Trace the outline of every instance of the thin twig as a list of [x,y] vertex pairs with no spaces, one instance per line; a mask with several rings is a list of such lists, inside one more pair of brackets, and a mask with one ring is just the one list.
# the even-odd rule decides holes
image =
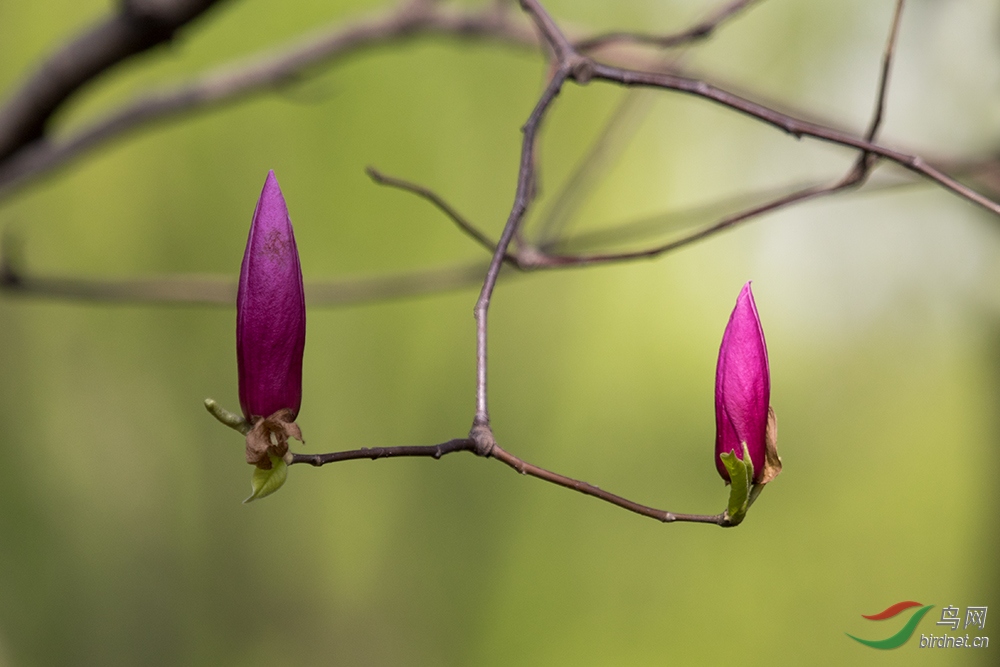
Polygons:
[[[402,179],[383,174],[370,165],[365,172],[377,183],[409,192],[429,202],[442,212],[458,226],[460,230],[470,237],[492,254],[495,250],[497,244],[463,216],[440,196],[432,190],[418,184]],[[504,258],[509,262],[516,263],[515,258],[509,254]]]
[[[584,199],[584,194],[590,192],[592,184],[602,176],[600,168],[608,169],[614,151],[624,145],[651,105],[652,91],[633,90],[626,90],[623,98],[609,116],[600,133],[590,146],[542,216],[534,235],[534,244],[544,250],[554,245],[576,214]],[[646,100],[645,106],[639,103]]]
[[522,8],[532,20],[554,54],[559,64],[566,64],[577,56],[576,51],[569,40],[555,22],[552,17],[533,0],[519,0]]
[[[549,248],[541,248],[546,254],[559,255],[579,254],[588,249],[641,241],[673,231],[691,228],[701,221],[725,214],[720,212],[731,210],[750,210],[768,201],[781,199],[797,192],[804,191],[817,186],[813,184],[800,183],[736,195],[685,208],[630,219],[614,223],[602,228],[576,233],[561,239]],[[856,195],[883,194],[904,189],[932,186],[930,181],[914,178],[907,180],[897,180],[878,183],[867,182],[864,190],[856,191]],[[567,251],[571,248],[576,248],[573,253]],[[772,211],[764,211],[762,215]],[[728,215],[720,219],[728,219]]]
[[[897,0],[895,7],[890,30],[883,56],[874,113],[865,136],[868,141],[873,141],[877,135],[883,120],[889,79],[905,0]],[[866,151],[859,155],[853,169],[845,178],[845,183],[855,178],[859,181],[865,180],[870,170],[877,163],[877,158],[872,154]]]
[[[730,525],[725,514],[707,515],[676,513],[645,506],[604,490],[586,482],[555,473],[526,462],[502,449],[495,444],[489,456],[501,462],[523,475],[527,475],[568,488],[664,523],[685,522],[707,523],[726,527]],[[321,454],[292,454],[288,465],[307,464],[316,467],[350,460],[413,457],[426,457],[438,459],[448,454],[465,451],[476,453],[478,444],[471,438],[462,438],[427,446],[403,446],[366,448]]]
[[[533,179],[535,140],[538,130],[546,112],[557,95],[570,72],[567,67],[560,67],[552,78],[522,129],[523,135],[521,157],[514,204],[495,251],[474,310],[477,327],[477,396],[474,426],[488,428],[489,420],[487,396],[487,319],[490,302],[502,264],[507,254],[509,246],[530,202]],[[493,438],[486,430],[481,430],[483,437]],[[483,447],[488,451],[491,442],[484,442]]]
[[616,253],[603,253],[568,255],[549,253],[538,253],[533,259],[533,266],[525,268],[551,269],[569,267],[581,267],[643,259],[651,259],[686,246],[728,229],[738,224],[791,205],[829,194],[846,187],[838,182],[834,187],[814,186],[805,188],[730,216],[679,239],[652,248]]
[[652,45],[661,48],[674,48],[710,38],[721,25],[759,0],[734,0],[723,5],[710,15],[696,24],[680,32],[666,35],[658,35],[619,31],[605,33],[574,42],[576,49],[582,53],[595,50],[611,44],[624,42],[628,43]]
[[762,121],[798,138],[805,136],[826,142],[853,148],[880,156],[935,182],[961,197],[995,214],[1000,216],[1000,204],[969,188],[930,165],[920,157],[889,148],[849,134],[792,117],[715,87],[703,81],[672,74],[650,73],[609,66],[595,62],[589,71],[594,79],[616,82],[623,85],[659,88],[687,93],[716,103]]
[[675,513],[646,506],[601,489],[591,484],[556,473],[547,470],[526,462],[504,450],[494,442],[490,456],[502,462],[523,475],[529,475],[599,499],[635,513],[666,523],[681,522],[693,522],[714,524],[725,527],[730,525],[725,514],[705,515]]
[[308,464],[316,467],[349,460],[406,457],[430,457],[436,459],[448,454],[461,451],[475,451],[475,444],[470,438],[461,438],[434,445],[426,446],[404,446],[365,448],[360,449],[322,454],[293,454],[289,464]]

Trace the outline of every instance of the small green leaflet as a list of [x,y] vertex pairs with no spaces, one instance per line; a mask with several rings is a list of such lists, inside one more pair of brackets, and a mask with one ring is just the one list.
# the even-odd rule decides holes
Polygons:
[[737,525],[743,520],[749,505],[749,496],[753,481],[754,472],[753,465],[745,441],[743,447],[743,456],[742,460],[736,456],[736,452],[725,452],[719,455],[729,474],[731,486],[730,497],[727,512],[732,525]]
[[288,465],[283,459],[269,454],[272,465],[271,469],[265,470],[255,468],[251,479],[252,489],[251,495],[242,502],[245,504],[257,499],[265,497],[275,492],[286,482]]

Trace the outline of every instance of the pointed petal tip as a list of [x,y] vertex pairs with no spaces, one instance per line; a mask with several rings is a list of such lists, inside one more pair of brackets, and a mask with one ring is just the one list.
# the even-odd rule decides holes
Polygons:
[[284,200],[280,186],[273,170],[269,170],[263,186],[260,198],[262,200],[277,198]]

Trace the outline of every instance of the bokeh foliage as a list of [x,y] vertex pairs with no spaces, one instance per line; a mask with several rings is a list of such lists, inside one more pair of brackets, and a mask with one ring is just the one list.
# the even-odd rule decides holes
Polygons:
[[[653,505],[679,511],[720,512],[728,496],[712,465],[714,363],[723,328],[741,284],[751,278],[768,340],[784,470],[737,529],[657,524],[461,453],[442,459],[344,463],[318,470],[295,467],[278,495],[244,507],[251,468],[242,462],[242,440],[203,412],[205,396],[237,408],[232,308],[94,305],[0,298],[0,572],[0,665],[332,665],[990,664],[996,651],[872,651],[844,637],[883,632],[861,618],[905,598],[942,606],[998,605],[995,459],[1000,435],[1000,222],[931,186],[797,207],[655,261],[526,276],[499,285],[492,316],[491,411],[499,442],[519,456]],[[90,277],[189,272],[236,275],[253,207],[267,168],[275,169],[289,203],[307,280],[431,267],[481,258],[482,252],[421,201],[371,185],[361,170],[367,164],[428,184],[496,235],[511,203],[522,123],[540,89],[544,68],[534,54],[493,45],[426,40],[363,54],[287,90],[131,137],[0,204],[0,224],[23,241],[29,269]],[[437,442],[466,434],[473,412],[473,287],[456,293],[309,313],[302,425],[309,451]],[[583,209],[578,229],[686,207],[811,176],[835,177],[854,157],[835,148],[794,140],[694,99],[656,95],[633,141]],[[687,58],[697,70],[858,130],[868,118],[892,2],[770,0]],[[884,137],[933,155],[964,155],[993,148],[999,136],[997,8],[985,0],[912,4],[905,17]],[[58,118],[69,129],[137,92],[380,6],[378,2],[228,2],[172,48],[115,71]],[[0,90],[10,90],[37,59],[109,8],[105,0],[0,3]],[[613,87],[593,85],[563,92],[541,148],[544,193],[551,197],[623,92]],[[552,12],[580,26],[670,29],[700,15],[703,3],[551,1]],[[733,599],[733,578],[753,584],[750,598]]]

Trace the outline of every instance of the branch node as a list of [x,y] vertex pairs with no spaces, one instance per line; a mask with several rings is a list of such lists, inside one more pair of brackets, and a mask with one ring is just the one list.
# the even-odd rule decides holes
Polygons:
[[594,74],[594,66],[592,61],[588,58],[580,56],[576,56],[571,62],[569,66],[570,72],[570,76],[580,85],[586,85],[592,78]]
[[527,244],[517,249],[514,255],[516,268],[523,271],[529,271],[544,267],[549,265],[547,254],[535,246]]
[[484,423],[475,423],[470,431],[469,438],[474,444],[474,452],[477,456],[490,457],[496,445],[496,441],[492,430],[488,424]]

